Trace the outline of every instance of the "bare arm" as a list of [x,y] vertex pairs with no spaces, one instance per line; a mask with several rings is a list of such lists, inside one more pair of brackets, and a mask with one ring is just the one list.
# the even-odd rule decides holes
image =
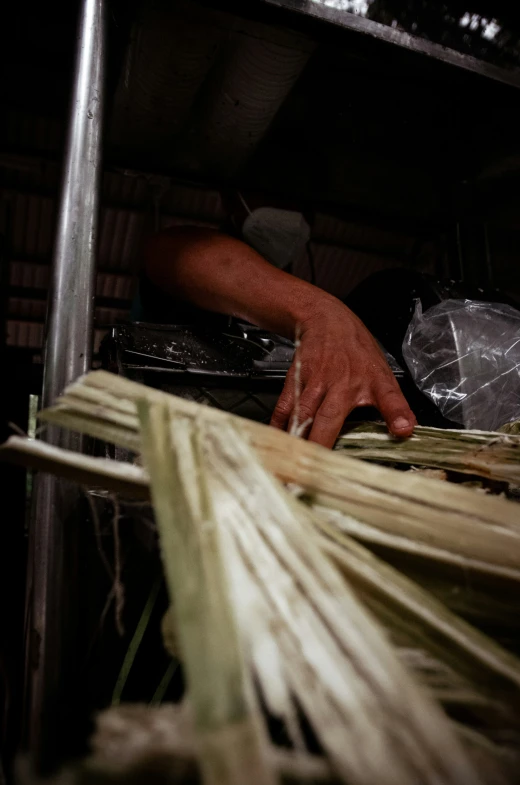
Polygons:
[[[235,316],[292,339],[298,324],[301,330],[300,419],[313,418],[309,438],[326,446],[332,446],[347,415],[358,406],[376,406],[384,417],[391,432],[401,437],[412,433],[416,421],[374,339],[355,315],[338,300],[320,289],[275,268],[242,242],[212,231],[189,228],[165,232],[152,238],[145,251],[145,271],[150,280],[168,294],[204,309]],[[294,409],[294,365],[290,370],[272,419],[273,426],[287,428]]]

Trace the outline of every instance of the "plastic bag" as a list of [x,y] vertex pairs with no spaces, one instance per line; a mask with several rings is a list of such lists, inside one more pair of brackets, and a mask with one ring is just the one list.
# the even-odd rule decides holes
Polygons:
[[506,423],[520,418],[520,312],[508,305],[467,300],[447,300],[423,312],[419,301],[403,343],[403,355],[416,386],[437,405],[445,417],[469,429],[496,430]]

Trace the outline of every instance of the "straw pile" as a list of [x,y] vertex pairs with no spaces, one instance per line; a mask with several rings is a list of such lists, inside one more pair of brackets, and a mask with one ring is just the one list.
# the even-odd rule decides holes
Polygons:
[[[192,742],[186,755],[196,758],[201,781],[220,785],[288,781],[348,782],[352,785],[438,783],[515,783],[518,769],[520,661],[504,645],[517,634],[518,584],[520,577],[520,517],[515,503],[412,473],[396,471],[331,452],[272,429],[98,371],[73,384],[43,419],[123,446],[142,455],[143,467],[74,455],[14,437],[3,450],[5,456],[97,486],[144,499],[150,492],[160,535],[164,569],[172,602],[176,639],[187,673]],[[265,726],[265,710],[283,723],[291,748],[285,754],[274,752]],[[96,761],[100,770],[123,764],[124,754],[109,755],[98,737]],[[309,754],[301,715],[312,728],[321,756]],[[179,753],[171,731],[171,755]],[[450,592],[463,584],[471,590]]]
[[517,433],[517,424],[513,423],[502,433],[493,433],[478,431],[447,430],[425,427],[417,427],[413,436],[405,441],[394,439],[381,424],[364,424],[354,428],[349,432],[341,436],[336,446],[336,450],[344,450],[356,457],[380,462],[433,467],[459,473],[468,474],[515,485],[520,485],[520,437]]

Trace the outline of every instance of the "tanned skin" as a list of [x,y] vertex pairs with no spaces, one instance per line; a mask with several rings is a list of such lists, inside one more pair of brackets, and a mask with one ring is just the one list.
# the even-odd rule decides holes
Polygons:
[[[338,299],[318,288],[274,267],[241,241],[212,230],[191,227],[168,230],[150,238],[145,251],[145,272],[152,283],[171,296],[206,310],[231,315],[293,340],[298,328],[300,336],[300,386],[299,421],[312,420],[307,432],[309,439],[327,447],[333,446],[345,419],[357,407],[373,406],[379,410],[392,434],[399,437],[409,437],[413,432],[416,420],[375,340],[359,319]],[[293,362],[271,420],[273,427],[288,429],[294,411],[295,395],[295,366]]]

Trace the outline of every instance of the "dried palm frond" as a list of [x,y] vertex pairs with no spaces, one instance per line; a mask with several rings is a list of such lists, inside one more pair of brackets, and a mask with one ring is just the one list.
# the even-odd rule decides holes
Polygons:
[[[217,422],[234,422],[248,434],[269,467],[284,479],[302,484],[315,505],[328,507],[334,526],[380,552],[401,570],[430,590],[457,612],[478,623],[500,625],[513,629],[518,615],[518,592],[510,583],[519,581],[518,507],[501,499],[476,497],[470,490],[349,460],[265,427],[212,410],[207,410],[204,415]],[[94,408],[94,415],[84,413],[78,428],[110,438],[106,420],[127,417],[115,437],[120,443],[139,449],[138,426],[135,414],[135,397],[140,394],[158,400],[167,400],[174,411],[196,416],[201,406],[102,373],[91,375],[72,387],[73,395],[66,394],[69,402],[48,413],[47,417],[75,419],[86,397]],[[138,467],[61,452],[40,443],[13,437],[2,451],[11,457],[29,452],[32,465],[48,468],[51,453],[61,464],[60,471],[81,481],[139,496],[148,494],[146,473]],[[110,392],[115,382],[119,398]],[[28,461],[25,454],[18,459]]]
[[[516,504],[497,497],[480,496],[469,489],[423,477],[419,474],[402,473],[347,457],[342,452],[334,453],[271,428],[209,407],[206,414],[209,422],[233,422],[249,439],[270,470],[283,481],[300,485],[317,504],[341,511],[359,525],[351,534],[367,542],[380,542],[399,551],[425,553],[430,558],[457,564],[484,573],[500,574],[516,581],[520,581],[520,521]],[[175,414],[194,418],[200,415],[200,405],[98,370],[86,376],[68,388],[56,406],[42,413],[45,420],[139,451],[140,441],[136,402],[141,399],[165,402]]]
[[512,421],[501,426],[498,430],[499,433],[511,434],[516,435],[520,435],[520,420],[515,420],[517,421]]
[[[414,630],[418,633],[420,627],[428,631],[430,636],[435,639],[435,651],[439,651],[439,641],[443,639],[449,656],[455,656],[460,663],[463,654],[465,664],[475,668],[478,664],[483,679],[489,681],[490,674],[505,680],[509,691],[514,687],[520,689],[520,660],[507,652],[473,627],[452,613],[429,593],[391,566],[383,561],[336,527],[327,510],[316,510],[313,518],[314,524],[322,535],[321,546],[327,551],[369,604],[378,602],[388,614],[393,608],[396,618],[393,628],[401,624],[408,626],[407,618],[413,620]],[[426,645],[427,649],[434,651],[430,646]]]
[[[216,422],[233,421],[246,432],[271,469],[284,479],[302,484],[314,503],[337,509],[331,514],[337,527],[376,550],[383,550],[388,558],[415,579],[423,583],[455,610],[474,620],[494,619],[511,627],[518,613],[517,592],[508,585],[508,580],[518,581],[518,507],[501,499],[477,497],[466,489],[428,480],[420,475],[410,476],[333,455],[313,445],[292,439],[285,434],[210,409],[205,415]],[[119,443],[139,449],[138,426],[135,414],[135,396],[140,394],[158,400],[168,400],[175,411],[195,416],[200,406],[103,373],[89,376],[70,388],[64,400],[68,401],[43,416],[74,424],[79,429],[108,438],[112,435]],[[147,476],[138,467],[63,453],[56,453],[64,472],[68,466],[78,480],[117,490],[125,483],[127,492],[132,496],[147,495]],[[2,451],[12,458],[22,451],[31,453],[30,462],[45,469],[52,447],[13,437]],[[109,425],[123,416],[117,434],[111,434]],[[83,413],[82,406],[88,398],[91,414]],[[493,581],[490,591],[484,579]],[[21,455],[20,460],[28,460],[28,455]],[[498,592],[499,575],[503,581]]]
[[59,448],[41,441],[12,435],[0,448],[0,457],[4,460],[23,466],[28,466],[36,470],[58,474],[62,477],[92,488],[100,488],[113,491],[134,499],[149,499],[149,482],[147,474],[141,467],[108,459],[94,457]]
[[[318,504],[313,508],[321,515],[338,535],[344,534],[364,545],[399,572],[421,586],[452,611],[491,636],[502,644],[519,652],[518,630],[520,615],[520,596],[516,574],[497,566],[462,557],[454,551],[431,546],[425,542],[415,542],[413,538],[392,534],[390,530],[368,525],[348,514]],[[494,538],[494,530],[490,528],[487,535],[490,541]]]
[[[313,523],[324,536],[322,544],[345,570],[347,556],[349,560],[348,577],[359,588],[364,584],[382,593],[384,606],[397,605],[400,619],[407,608],[415,615],[414,624],[428,622],[439,635],[448,629],[451,646],[461,644],[466,656],[479,658],[480,650],[485,662],[489,656],[485,638],[477,634],[473,639],[473,628],[465,624],[462,639],[457,631],[460,619],[446,611],[445,604],[458,610],[476,613],[479,618],[506,623],[513,629],[517,629],[519,602],[510,587],[502,592],[503,596],[495,596],[496,582],[479,589],[474,574],[470,584],[458,588],[453,571],[443,580],[436,561],[433,569],[425,570],[425,552],[421,553],[423,560],[421,571],[413,570],[408,564],[404,570],[442,599],[444,603],[436,602],[429,592],[423,592],[411,581],[353,540],[347,533],[359,534],[358,529],[363,525],[351,518],[329,508],[314,505]],[[19,461],[35,454],[39,462],[41,447],[46,457],[45,467],[61,474],[65,465],[67,476],[81,481],[86,478],[96,486],[112,489],[112,480],[116,477],[116,488],[125,473],[128,488],[135,482],[135,489],[130,495],[142,492],[149,480],[143,468],[104,460],[94,460],[82,455],[53,448],[52,455],[57,459],[54,465],[46,445],[12,436],[7,445],[7,454],[10,458],[19,449]],[[507,654],[503,663],[497,668],[506,677],[513,662],[513,682],[517,677],[516,660],[508,660]],[[169,621],[168,638],[175,635]],[[495,650],[495,655],[491,654],[491,665],[497,652],[501,656],[502,650]],[[173,646],[178,654],[177,644]]]
[[[196,764],[197,752],[197,739],[190,707],[185,703],[180,705],[167,704],[157,708],[136,704],[128,704],[100,712],[96,720],[95,732],[91,741],[92,755],[89,761],[90,768],[106,772],[120,773],[127,776],[138,767],[146,769],[152,761],[161,761],[166,771],[180,761],[184,761],[187,772],[194,782],[201,782]],[[270,747],[267,754],[270,764],[279,774],[283,783],[330,783],[333,779],[331,768],[323,757]]]
[[343,540],[334,529],[326,527],[323,532],[327,539],[326,548],[356,590],[359,597],[373,613],[387,631],[395,647],[406,663],[436,699],[450,711],[464,711],[467,722],[476,727],[491,741],[500,735],[507,740],[495,747],[498,754],[516,755],[516,765],[520,765],[518,754],[520,747],[518,712],[520,696],[520,660],[494,641],[452,613],[430,593],[347,537]]
[[[199,547],[204,553],[206,537],[219,539],[246,648],[271,710],[277,708],[286,723],[296,710],[286,703],[294,693],[339,777],[351,783],[413,783],[475,781],[478,775],[446,718],[416,685],[370,617],[319,546],[316,534],[306,520],[306,507],[290,498],[285,490],[271,477],[236,431],[228,425],[214,425],[182,418],[174,419],[168,407],[154,403],[149,408],[157,423],[145,438],[144,457],[154,486],[156,469],[160,469],[160,495],[177,490],[176,505],[180,505],[176,479],[168,483],[174,467],[165,457],[165,443],[170,438],[178,466],[183,465],[186,499],[204,486],[208,496],[198,504],[208,505],[214,514],[212,529],[199,537]],[[182,649],[182,620],[178,605],[182,581],[197,581],[199,595],[224,598],[223,590],[204,582],[197,568],[179,571],[179,560],[187,555],[164,549],[166,573],[175,577],[175,610]],[[212,640],[199,612],[197,633],[223,657],[230,643],[217,636]],[[155,465],[147,459],[148,450],[156,450],[161,459]],[[194,652],[183,651],[188,673]],[[161,500],[155,499],[156,512],[161,520]],[[164,545],[166,518],[159,524]],[[170,512],[170,537],[174,528],[175,516]]]
[[176,625],[188,679],[190,704],[192,708],[200,752],[200,763],[205,785],[241,785],[249,776],[256,785],[272,785],[278,780],[266,758],[267,738],[262,726],[249,675],[245,668],[224,560],[222,536],[207,481],[193,423],[180,419],[173,430],[171,416],[167,407],[142,401],[139,407],[142,430],[143,457],[150,475],[152,496],[160,535],[161,550],[167,583],[174,606]]
[[[95,720],[95,729],[90,742],[91,753],[83,762],[71,765],[54,778],[47,777],[41,780],[32,774],[26,761],[18,761],[15,785],[201,785],[202,779],[197,759],[198,751],[197,738],[188,704],[167,704],[154,708],[141,704],[128,703],[99,712]],[[268,751],[268,760],[274,771],[278,772],[282,785],[337,785],[338,781],[333,777],[332,770],[326,759],[317,755],[303,754],[280,748],[271,747]]]
[[477,475],[490,479],[509,483],[520,484],[520,435],[514,435],[514,431],[507,433],[460,430],[446,430],[420,426],[416,427],[413,436],[405,440],[393,438],[384,425],[375,423],[363,423],[342,435],[337,442],[336,450],[344,450],[353,457],[385,463],[397,463],[438,468],[466,474]]
[[[162,496],[178,492],[167,508],[178,516],[179,488],[185,504],[197,512],[206,502],[219,537],[213,539],[226,565],[230,604],[237,616],[247,658],[260,684],[268,710],[282,718],[296,747],[303,745],[293,694],[305,711],[336,771],[353,782],[371,782],[379,768],[378,781],[405,782],[420,768],[420,781],[459,781],[449,779],[473,764],[464,751],[471,735],[471,755],[487,760],[483,782],[498,782],[510,749],[490,736],[448,722],[436,705],[471,707],[476,718],[483,710],[500,730],[513,707],[501,691],[516,691],[519,681],[518,661],[453,615],[432,596],[352,540],[347,533],[366,540],[406,541],[406,547],[431,560],[473,567],[492,576],[507,574],[511,580],[518,580],[518,551],[507,560],[503,548],[518,548],[519,527],[511,504],[501,499],[482,499],[467,490],[344,458],[279,432],[121,380],[112,389],[112,376],[94,374],[75,386],[77,392],[45,416],[107,439],[108,425],[117,442],[138,451],[143,445],[135,405],[143,400],[163,418],[147,448],[157,451],[152,461],[160,472]],[[79,469],[102,486],[103,480],[120,482],[125,472],[102,463],[86,466],[78,456]],[[299,483],[312,510],[287,493],[263,467],[258,458],[284,480]],[[143,470],[132,466],[133,475],[124,482],[143,491],[149,479]],[[380,756],[361,752],[365,737],[378,740]],[[441,762],[423,737],[428,736],[453,759]],[[418,690],[409,673],[418,674],[433,698]],[[58,469],[71,470],[73,460],[56,456]],[[394,645],[389,645],[365,605],[386,629]],[[176,630],[184,659],[190,658],[180,629]],[[238,436],[237,427],[243,430],[256,449],[256,453]],[[351,734],[352,744],[347,748],[338,727]],[[164,449],[177,455],[173,465],[164,461]],[[397,744],[394,730],[399,724],[406,737]],[[399,758],[390,774],[384,770],[394,754]],[[448,488],[442,499],[430,491]],[[441,532],[432,531],[433,546],[428,532],[436,523]],[[413,728],[401,719],[408,712]],[[415,530],[423,533],[423,539],[413,540]],[[218,583],[221,602],[227,593]],[[191,525],[197,527],[197,515],[191,515]],[[351,715],[356,705],[362,717]],[[94,376],[97,384],[84,384]],[[362,511],[357,519],[351,509]]]

